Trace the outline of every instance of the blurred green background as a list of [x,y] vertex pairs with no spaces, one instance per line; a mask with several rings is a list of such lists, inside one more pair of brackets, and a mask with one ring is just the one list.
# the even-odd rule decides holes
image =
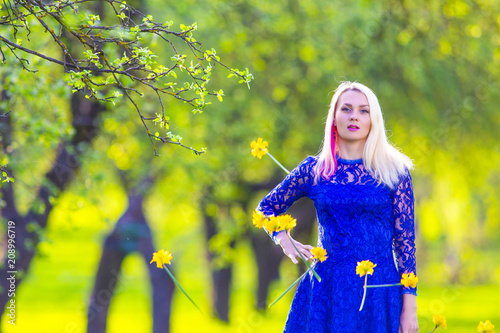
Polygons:
[[[261,237],[251,224],[251,213],[262,196],[285,175],[267,156],[260,161],[250,155],[250,142],[261,136],[270,143],[269,151],[290,169],[319,150],[329,101],[340,80],[357,80],[373,89],[381,104],[391,141],[414,160],[416,167],[412,173],[416,204],[419,324],[422,332],[432,331],[432,313],[445,315],[449,332],[475,332],[478,322],[488,320],[500,327],[500,118],[500,2],[494,0],[358,1],[255,0],[163,2],[152,0],[136,3],[160,21],[174,20],[174,25],[198,23],[197,39],[203,42],[203,48],[215,48],[223,61],[239,68],[248,67],[255,77],[250,89],[226,78],[227,72],[215,67],[213,82],[224,90],[224,102],[215,101],[201,114],[193,115],[186,106],[173,100],[166,104],[172,131],[182,136],[185,144],[208,149],[201,157],[174,146],[160,146],[160,157],[153,157],[153,150],[134,110],[125,102],[112,107],[101,116],[101,129],[93,144],[86,147],[81,169],[66,191],[54,197],[47,228],[37,231],[41,238],[33,262],[17,292],[17,322],[14,328],[2,317],[1,332],[24,332],[57,333],[86,331],[86,310],[100,259],[103,241],[128,206],[127,191],[119,174],[125,174],[131,186],[141,183],[147,174],[157,174],[156,182],[146,191],[143,209],[154,236],[155,247],[172,251],[175,276],[206,314],[200,314],[179,291],[174,294],[170,332],[281,332],[293,294],[289,294],[268,311],[256,310],[257,266],[251,240]],[[34,194],[55,156],[57,146],[72,135],[68,90],[61,80],[62,70],[36,59],[30,59],[40,72],[35,76],[14,65],[1,66],[4,90],[15,86],[17,94],[1,105],[4,110],[12,110],[13,141],[1,164],[7,163],[15,175],[15,193],[20,213],[39,205]],[[135,253],[126,258],[108,319],[108,332],[152,332],[151,289],[144,260]],[[211,271],[232,267],[228,323],[218,319],[213,314]],[[285,260],[279,266],[280,277],[270,284],[268,301],[274,300],[300,274],[291,262]],[[43,32],[34,30],[31,42],[41,49],[51,48]],[[151,40],[151,49],[169,59],[169,49],[158,40]],[[140,103],[154,115],[154,97],[147,95]],[[304,233],[306,240],[314,244],[314,234]],[[216,231],[207,235],[207,219]]]

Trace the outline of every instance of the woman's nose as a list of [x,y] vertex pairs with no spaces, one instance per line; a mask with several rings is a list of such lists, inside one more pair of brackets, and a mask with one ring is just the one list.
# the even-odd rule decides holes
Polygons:
[[350,120],[353,120],[358,121],[359,117],[359,111],[353,111],[350,116]]

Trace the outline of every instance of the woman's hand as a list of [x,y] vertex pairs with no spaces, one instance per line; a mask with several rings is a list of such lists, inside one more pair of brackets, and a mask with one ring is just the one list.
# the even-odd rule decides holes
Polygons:
[[400,324],[399,333],[418,333],[419,328],[417,318],[417,311],[416,296],[409,294],[403,294],[403,305],[401,314],[400,319]]
[[[276,238],[283,250],[284,254],[290,258],[294,264],[297,264],[300,257],[299,253],[297,251],[298,250],[306,260],[310,260],[315,256],[310,252],[314,247],[310,245],[305,245],[293,239],[290,235],[290,238],[285,230],[276,234]],[[296,251],[295,246],[298,249]]]

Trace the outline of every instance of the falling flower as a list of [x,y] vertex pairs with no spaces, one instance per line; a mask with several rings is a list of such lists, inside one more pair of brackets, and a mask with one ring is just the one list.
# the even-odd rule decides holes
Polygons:
[[494,325],[488,320],[485,321],[487,322],[480,321],[480,322],[477,327],[477,331],[479,332],[486,333],[494,333]]
[[153,253],[153,258],[150,263],[156,262],[158,268],[163,268],[165,264],[170,264],[170,262],[172,258],[172,254],[167,251],[165,251],[162,249],[157,252]]
[[266,147],[268,146],[268,142],[267,141],[263,141],[262,138],[258,138],[258,140],[256,141],[252,141],[251,144],[251,149],[252,147],[251,153],[254,157],[258,157],[260,159],[265,155],[268,153],[268,149]]
[[261,160],[262,156],[266,155],[270,158],[283,170],[288,174],[291,172],[286,168],[270,153],[266,147],[268,146],[268,142],[267,141],[263,141],[262,138],[258,138],[258,140],[256,141],[252,141],[251,144],[251,149],[252,147],[251,154],[254,156],[259,158]]
[[434,314],[433,317],[433,322],[436,326],[434,330],[435,331],[438,327],[442,327],[445,329],[447,329],[447,325],[445,316],[439,315]]
[[157,252],[153,253],[153,258],[150,263],[156,262],[158,268],[165,269],[165,270],[175,284],[184,294],[199,311],[201,312],[201,310],[198,306],[182,287],[176,279],[169,269],[169,267],[164,265],[166,264],[170,265],[170,261],[172,260],[172,254],[162,249]]
[[418,282],[418,278],[413,272],[409,274],[404,273],[402,276],[401,283],[402,285],[408,288],[409,287],[415,288]]
[[365,260],[357,263],[356,272],[360,277],[364,276],[366,274],[372,275],[374,271],[374,267],[378,266],[376,264],[374,265],[371,261],[367,260]]
[[326,250],[320,247],[313,247],[312,251],[310,252],[314,255],[314,259],[316,259],[320,261],[321,262],[323,262],[328,258]]
[[262,228],[263,227],[265,222],[268,219],[266,218],[265,218],[262,212],[255,210],[252,215],[252,222],[254,226],[258,228]]

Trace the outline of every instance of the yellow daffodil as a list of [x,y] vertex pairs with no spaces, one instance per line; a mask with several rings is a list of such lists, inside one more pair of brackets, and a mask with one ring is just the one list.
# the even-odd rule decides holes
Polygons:
[[271,216],[271,217],[264,221],[264,227],[269,233],[276,232],[283,230],[285,230],[280,226],[279,221],[279,220],[277,217],[273,216]]
[[444,316],[440,315],[433,314],[433,322],[436,326],[436,330],[439,327],[443,327],[445,330],[447,327],[446,319]]
[[255,226],[259,227],[260,223],[269,233],[282,231],[283,230],[289,231],[293,229],[296,225],[296,220],[291,216],[287,214],[278,216],[272,216],[268,218],[262,217],[263,221],[259,220],[260,216],[254,213],[253,218],[253,222]]
[[262,228],[263,227],[265,222],[268,219],[266,218],[265,218],[262,212],[255,210],[252,215],[252,222],[254,226],[258,228]]
[[165,270],[172,280],[179,288],[184,294],[201,313],[201,310],[193,300],[182,287],[169,269],[168,266],[164,266],[167,264],[169,265],[172,258],[172,254],[162,249],[157,252],[153,253],[153,258],[150,263],[156,262],[158,268],[165,269]]
[[477,331],[479,332],[486,333],[494,333],[494,325],[488,320],[485,321],[487,322],[480,321],[480,322],[477,327]]
[[405,273],[402,275],[401,284],[406,287],[410,287],[415,288],[418,282],[418,277],[414,275],[413,271],[412,273],[408,274]]
[[254,157],[258,157],[260,159],[266,154],[268,153],[268,149],[266,147],[268,146],[268,142],[267,141],[263,141],[262,138],[258,138],[258,140],[256,141],[252,141],[251,144],[251,149],[252,147],[251,153]]
[[296,219],[294,219],[291,215],[285,214],[286,215],[281,215],[277,217],[279,227],[281,230],[285,230],[289,231],[293,229],[296,225]]
[[172,254],[169,253],[169,252],[162,249],[157,252],[153,253],[153,258],[150,263],[156,262],[158,268],[164,268],[162,267],[166,264],[170,264],[170,262],[172,258]]
[[372,275],[374,271],[374,267],[378,266],[377,265],[368,260],[365,260],[357,263],[356,272],[360,277],[364,276],[366,274]]
[[312,251],[310,252],[314,255],[314,259],[316,259],[320,261],[321,262],[323,262],[328,258],[326,250],[320,247],[313,247]]

